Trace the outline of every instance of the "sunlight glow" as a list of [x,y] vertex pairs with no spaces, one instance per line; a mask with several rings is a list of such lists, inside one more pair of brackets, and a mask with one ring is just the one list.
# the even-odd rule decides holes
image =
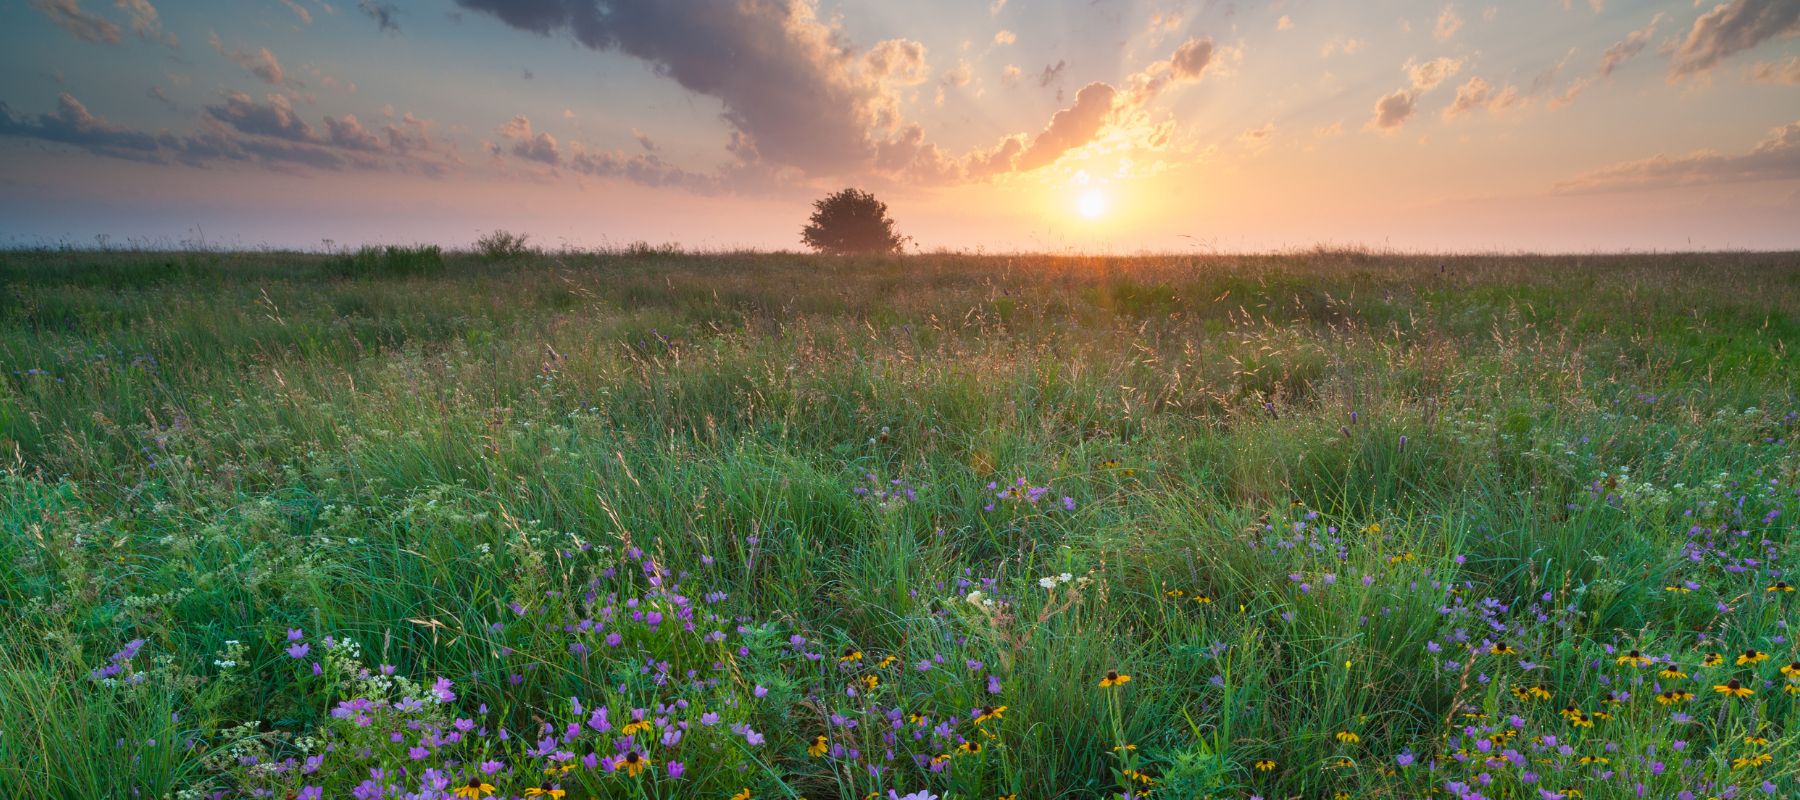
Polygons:
[[1105,193],[1098,189],[1088,189],[1080,194],[1077,199],[1076,206],[1078,212],[1082,217],[1090,220],[1099,218],[1107,212],[1108,202]]

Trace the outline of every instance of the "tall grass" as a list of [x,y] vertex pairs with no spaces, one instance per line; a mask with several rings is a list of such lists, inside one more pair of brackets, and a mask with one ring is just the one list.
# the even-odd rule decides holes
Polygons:
[[[0,256],[0,624],[0,780],[32,797],[345,795],[371,779],[434,797],[430,780],[487,780],[508,797],[553,779],[575,796],[843,798],[926,790],[947,796],[1372,797],[1664,797],[1794,793],[1792,596],[1767,590],[1794,568],[1800,260],[1789,254],[1544,257],[1394,257],[1322,252],[1254,258],[909,257],[860,260],[636,248],[602,255],[514,253],[503,260],[404,247],[345,254],[8,253]],[[563,729],[604,703],[615,728],[647,708],[653,733]],[[655,768],[633,778],[609,760],[635,747]],[[692,632],[643,620],[644,610],[691,615]],[[1733,676],[1756,694],[1732,700],[1711,690]],[[482,732],[445,742],[453,719],[474,719]],[[370,725],[332,711],[367,699]],[[455,685],[453,700],[425,690],[439,676]],[[1680,688],[1695,699],[1665,706],[1655,696]],[[1658,660],[1648,667],[1618,661],[1632,649]],[[1746,648],[1773,658],[1738,667]]]

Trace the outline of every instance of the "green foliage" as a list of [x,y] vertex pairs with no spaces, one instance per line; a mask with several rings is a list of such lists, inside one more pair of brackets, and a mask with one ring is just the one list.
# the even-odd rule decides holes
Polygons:
[[514,233],[503,229],[496,229],[477,238],[475,251],[486,260],[507,260],[519,258],[534,253],[535,249],[528,244],[529,234]]
[[[1767,590],[1795,570],[1800,266],[1791,254],[1410,258],[1332,251],[1256,259],[700,256],[668,248],[485,259],[401,247],[346,255],[24,252],[0,258],[0,782],[22,797],[289,795],[310,784],[345,797],[375,769],[446,767],[463,783],[486,760],[502,796],[523,794],[556,765],[570,797],[849,797],[923,790],[958,798],[1103,796],[1149,783],[1155,797],[1421,797],[1488,772],[1488,797],[1531,798],[1579,787],[1588,800],[1643,796],[1794,795],[1795,699],[1785,691],[1796,595]],[[588,746],[610,756],[634,707],[688,727],[678,743],[637,735],[654,766],[635,779],[580,764]],[[419,733],[463,720],[515,735],[433,743],[418,762]],[[535,751],[543,724],[585,730],[564,758]],[[1480,752],[1496,738],[1529,760],[1536,784]],[[1634,648],[1689,672],[1679,681],[1617,659]],[[249,767],[315,755],[334,745],[318,772]],[[1757,693],[1731,701],[1710,688],[1736,677]],[[1696,697],[1668,707],[1654,698],[1679,685]],[[896,757],[877,776],[848,757]],[[1587,729],[1557,710],[1610,714]],[[587,722],[598,706],[610,708],[610,731]],[[1753,647],[1771,660],[1735,665]]]
[[802,241],[817,252],[828,255],[887,254],[900,252],[906,240],[894,231],[894,222],[887,214],[887,206],[871,193],[852,188],[847,188],[816,201],[809,223],[802,231]]

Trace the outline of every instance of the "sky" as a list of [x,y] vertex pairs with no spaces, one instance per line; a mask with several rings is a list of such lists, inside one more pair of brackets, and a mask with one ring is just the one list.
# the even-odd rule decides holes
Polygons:
[[42,244],[318,248],[384,243],[464,246],[496,228],[526,233],[548,248],[674,243],[693,249],[796,249],[813,199],[848,186],[874,191],[918,251],[1245,252],[1335,246],[1416,251],[1661,251],[1685,249],[1800,249],[1800,0],[1443,0],[1282,1],[1070,0],[0,0],[0,247]]

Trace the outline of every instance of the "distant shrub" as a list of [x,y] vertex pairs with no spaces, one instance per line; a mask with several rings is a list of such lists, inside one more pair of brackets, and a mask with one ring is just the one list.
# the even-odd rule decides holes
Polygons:
[[665,243],[658,245],[653,245],[646,241],[640,240],[631,243],[624,248],[623,255],[642,258],[651,257],[664,257],[678,255],[682,253],[679,243]]
[[390,245],[385,247],[366,246],[338,257],[333,264],[333,272],[344,277],[405,277],[435,275],[443,271],[444,263],[441,249],[438,245],[399,246]]
[[532,253],[535,249],[528,244],[529,234],[520,234],[501,229],[497,229],[478,238],[476,242],[477,252],[485,258],[493,260],[512,259]]
[[894,222],[887,214],[887,206],[871,193],[850,187],[814,202],[815,210],[802,233],[802,242],[820,253],[835,255],[846,254],[883,254],[899,252],[906,239],[894,232]]

